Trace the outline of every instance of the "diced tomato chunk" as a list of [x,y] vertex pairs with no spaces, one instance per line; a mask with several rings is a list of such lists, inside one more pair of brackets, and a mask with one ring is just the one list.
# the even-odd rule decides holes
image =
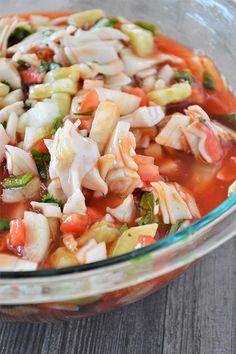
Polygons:
[[35,142],[32,146],[30,150],[35,149],[42,152],[48,153],[48,149],[45,144],[44,139],[45,138],[41,139]]
[[36,54],[39,60],[44,60],[48,62],[49,62],[53,61],[54,51],[48,48],[35,48],[31,50],[31,52]]
[[141,98],[140,105],[141,106],[147,106],[149,101],[146,95],[143,90],[139,87],[124,87],[123,91],[129,94],[131,94],[137,96]]
[[138,166],[138,173],[140,177],[143,182],[155,182],[159,181],[160,178],[159,173],[159,167],[153,164],[141,164],[139,165]]
[[133,159],[134,159],[134,160],[138,165],[141,164],[154,164],[154,157],[150,156],[148,156],[140,155],[136,154]]
[[145,235],[143,235],[139,237],[138,241],[138,245],[142,247],[148,246],[149,245],[155,243],[155,239],[151,236]]
[[9,243],[10,247],[16,248],[19,247],[23,247],[25,246],[26,238],[25,231],[25,227],[24,223],[22,219],[15,219],[10,222],[10,224]]
[[90,112],[96,110],[99,104],[99,98],[97,93],[96,90],[92,89],[94,90],[90,90],[86,95],[79,108],[79,113],[85,113]]
[[28,68],[30,69],[26,69],[20,70],[20,75],[22,80],[22,84],[26,85],[39,84],[43,82],[44,76],[46,74],[38,72],[37,70],[33,68]]
[[89,217],[88,215],[76,214],[71,214],[71,215],[66,217],[62,223],[60,227],[61,232],[64,233],[75,233],[82,234],[85,232],[89,225]]
[[88,215],[90,223],[92,224],[100,220],[101,220],[104,215],[103,214],[100,210],[96,209],[97,208],[88,207],[87,210]]

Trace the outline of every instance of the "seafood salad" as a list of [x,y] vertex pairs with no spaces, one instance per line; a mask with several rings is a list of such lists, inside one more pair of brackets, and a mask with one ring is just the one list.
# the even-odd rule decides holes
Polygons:
[[211,59],[205,55],[201,55],[161,35],[155,25],[140,21],[132,22],[122,17],[108,17],[100,8],[71,14],[39,14],[4,17],[0,19],[0,137],[1,186],[0,191],[0,271],[26,271],[44,268],[58,268],[95,262],[126,253],[153,243],[184,228],[212,210],[236,190],[236,100]]

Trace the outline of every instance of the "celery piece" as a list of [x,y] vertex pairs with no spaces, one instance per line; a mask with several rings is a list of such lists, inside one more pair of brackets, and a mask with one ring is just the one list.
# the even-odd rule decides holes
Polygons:
[[33,176],[31,173],[28,173],[14,177],[5,178],[2,183],[3,188],[9,189],[13,188],[17,188],[26,186],[33,178]]
[[184,82],[178,83],[171,86],[167,88],[151,91],[148,95],[148,98],[155,103],[164,106],[170,103],[177,103],[182,101],[186,99],[191,96],[192,92],[191,85],[186,81]]
[[146,30],[148,30],[154,34],[155,35],[157,35],[158,31],[158,30],[157,26],[151,23],[146,22],[142,21],[135,21],[134,24]]
[[149,30],[146,30],[134,24],[128,23],[130,24],[123,24],[122,26],[122,30],[129,38],[132,45],[134,49],[140,57],[144,57],[151,54],[153,52],[154,46],[154,38],[152,34]]
[[105,17],[105,13],[100,9],[92,9],[94,10],[90,10],[76,13],[69,16],[69,21],[68,19],[69,24],[70,24],[77,27],[81,27],[87,23],[94,23],[98,20],[104,17]]

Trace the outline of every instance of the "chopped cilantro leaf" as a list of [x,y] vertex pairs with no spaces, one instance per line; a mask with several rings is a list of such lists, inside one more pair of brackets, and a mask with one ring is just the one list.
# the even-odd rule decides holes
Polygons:
[[79,112],[73,113],[74,115],[83,116],[92,116],[94,112],[94,110],[90,110],[92,111],[89,111],[82,113]]
[[211,74],[210,73],[205,71],[203,74],[203,86],[208,89],[213,90],[217,89],[216,88],[215,83]]
[[176,233],[176,231],[177,233],[179,229],[183,222],[184,221],[179,221],[177,222],[171,226],[170,230],[169,231],[169,235],[172,234]]
[[35,161],[39,174],[40,178],[42,182],[46,182],[47,180],[48,175],[47,171],[47,167],[50,161],[50,154],[48,153],[42,152],[32,148],[31,153]]
[[42,202],[47,203],[54,203],[58,204],[62,209],[64,203],[62,203],[64,202],[54,197],[54,196],[50,194],[46,194],[42,196]]
[[22,60],[18,60],[17,63],[20,67],[26,69],[30,68],[30,65],[26,62]]
[[194,78],[191,74],[190,71],[186,70],[182,70],[182,71],[177,70],[175,73],[175,79],[178,81],[188,81],[190,85],[191,84],[196,81],[195,80]]
[[51,130],[51,135],[54,136],[57,130],[61,127],[62,123],[62,119],[59,117],[55,119],[53,125],[52,129]]
[[117,18],[104,18],[99,20],[98,20],[93,27],[93,28],[110,27],[114,28],[116,25],[116,24],[120,23],[119,19]]
[[21,41],[32,33],[30,30],[22,26],[18,26],[20,27],[17,27],[11,35],[9,39],[9,41]]
[[120,233],[123,234],[127,229],[128,231],[128,227],[129,228],[127,223],[124,223],[119,229]]

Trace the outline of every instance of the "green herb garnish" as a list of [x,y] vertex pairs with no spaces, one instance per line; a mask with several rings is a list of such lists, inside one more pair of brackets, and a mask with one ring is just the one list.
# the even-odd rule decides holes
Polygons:
[[31,153],[35,161],[40,178],[40,179],[42,182],[46,182],[48,177],[47,168],[50,161],[50,154],[48,153],[42,152],[32,148]]
[[221,117],[224,119],[226,119],[230,122],[234,124],[236,124],[236,113],[230,113]]
[[194,78],[191,74],[190,71],[186,70],[182,70],[182,71],[177,70],[175,73],[175,79],[178,81],[188,81],[190,85],[191,84],[196,81],[195,80]]
[[212,76],[209,72],[204,72],[203,75],[203,86],[208,89],[213,90],[215,90],[216,86]]
[[30,30],[22,26],[18,27],[17,27],[11,35],[9,39],[9,41],[21,41],[32,33]]
[[50,29],[43,32],[44,37],[49,37],[56,31],[52,29]]
[[114,28],[119,22],[120,24],[120,22],[118,18],[105,18],[98,20],[93,27],[93,28],[110,27]]
[[156,202],[154,199],[154,196],[152,192],[150,191],[146,191],[142,193],[141,198],[139,204],[140,208],[143,209],[144,213],[144,215],[137,219],[136,222],[139,226],[141,225],[145,225],[151,223],[153,219],[153,216],[154,206]]
[[53,125],[52,129],[51,130],[51,135],[54,136],[57,130],[61,127],[62,123],[62,119],[59,117],[55,119]]
[[5,130],[7,126],[7,121],[4,121],[1,123],[4,128]]
[[51,71],[61,67],[63,66],[59,63],[55,62],[49,62],[48,65],[48,70]]
[[129,227],[127,223],[124,223],[119,229],[120,233],[123,234],[127,229],[128,231]]
[[48,62],[44,60],[41,60],[40,63],[40,65],[38,69],[38,72],[42,72],[41,73],[45,72],[45,73],[49,71],[54,70],[57,68],[61,67],[61,64],[54,62]]
[[142,193],[139,205],[140,205],[141,208],[145,210],[153,210],[154,206],[154,196],[152,192],[146,191]]
[[143,225],[150,224],[152,220],[153,213],[149,210],[147,211],[146,211],[144,215],[136,220],[137,225],[141,226]]
[[64,203],[62,203],[64,202],[54,197],[54,196],[50,194],[46,194],[42,196],[42,202],[47,203],[54,203],[58,204],[62,209]]
[[22,60],[18,60],[17,63],[20,67],[26,69],[30,68],[30,65],[26,62]]
[[208,127],[207,124],[206,120],[204,118],[200,117],[198,118],[199,122],[200,122],[206,126],[207,127]]
[[92,116],[94,114],[94,110],[90,110],[92,111],[88,111],[83,113],[78,113],[80,112],[73,113],[74,115],[83,116]]
[[155,35],[158,33],[158,30],[157,26],[153,25],[155,24],[145,22],[143,21],[137,21],[135,22],[134,23],[134,24],[142,28],[151,32]]
[[179,221],[177,222],[171,226],[170,230],[169,231],[169,235],[172,234],[173,234],[179,231],[179,229],[183,223],[183,221]]
[[3,188],[9,189],[13,188],[17,188],[26,186],[33,178],[33,176],[31,173],[28,173],[14,177],[5,178],[2,183]]
[[4,84],[7,85],[10,89],[11,91],[11,87],[9,83],[10,82],[5,81],[7,80],[2,80],[4,81],[0,81]]
[[1,218],[0,221],[0,232],[5,231],[10,229],[10,220],[3,218]]

